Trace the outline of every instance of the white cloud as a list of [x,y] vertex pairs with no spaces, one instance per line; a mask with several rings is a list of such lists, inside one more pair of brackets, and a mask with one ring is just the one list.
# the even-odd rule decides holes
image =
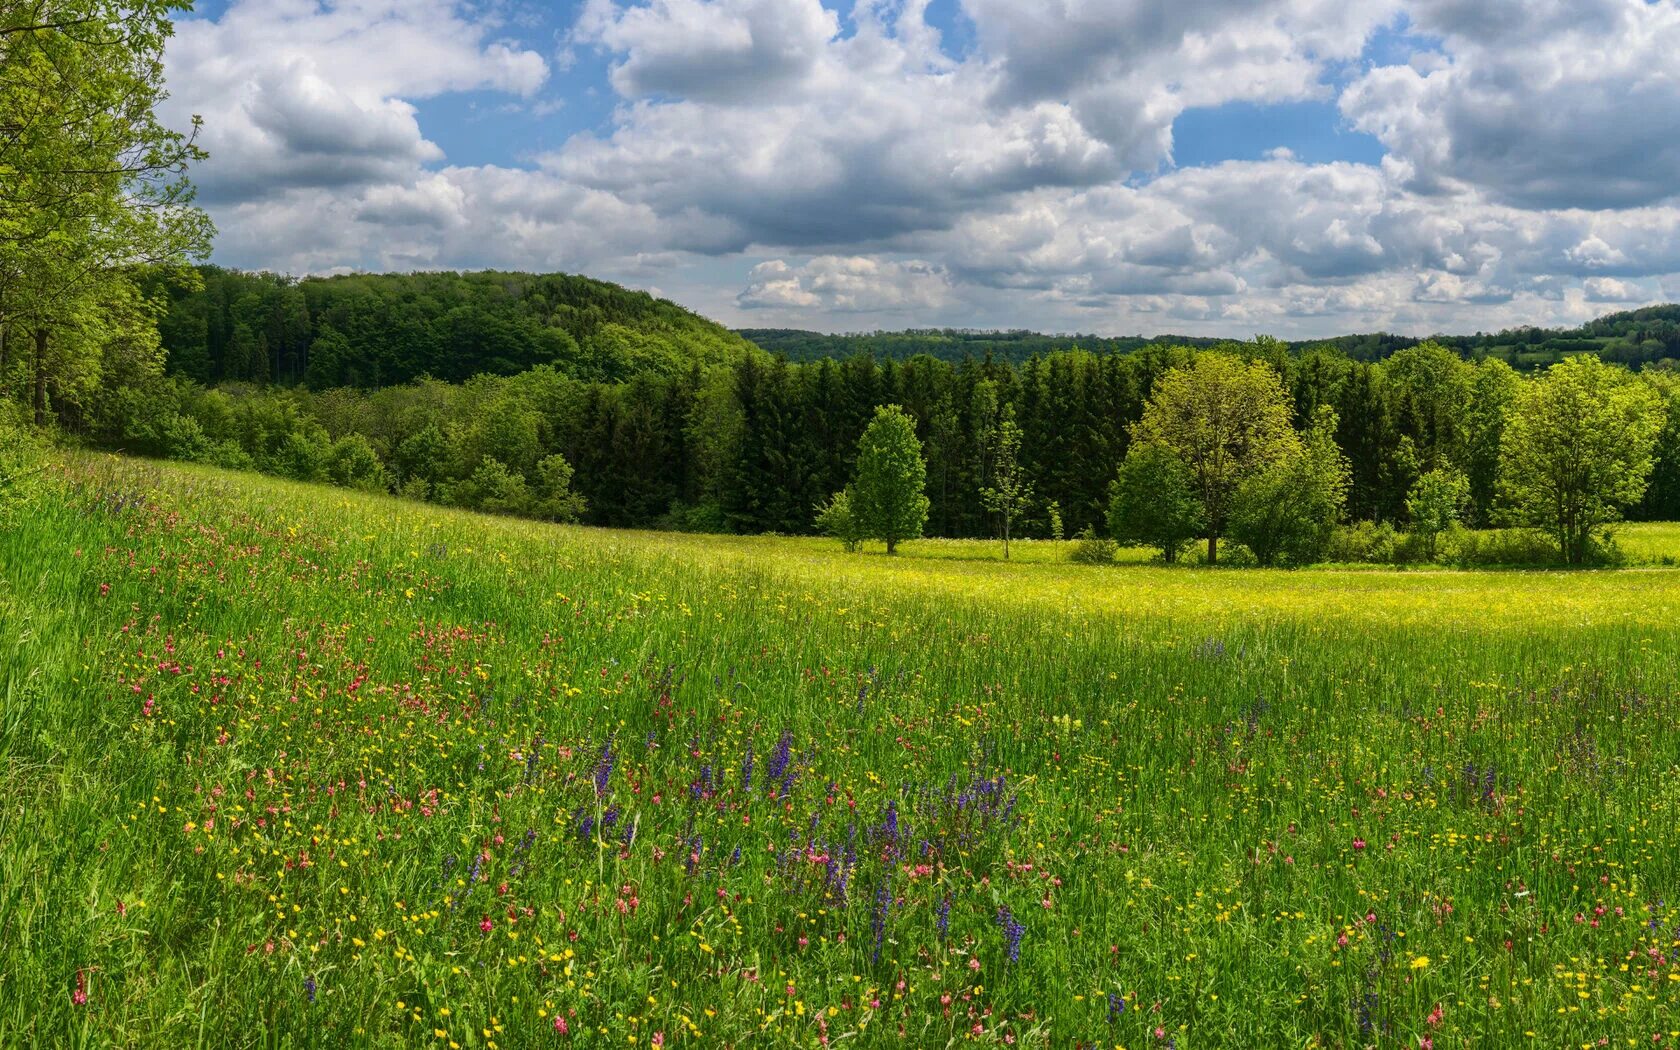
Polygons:
[[1583,280],[1583,290],[1588,301],[1603,303],[1628,303],[1643,302],[1653,298],[1637,284],[1613,278],[1596,277]]
[[[577,134],[520,169],[447,156],[422,132],[414,102],[448,92],[487,89],[529,99],[549,73],[536,50],[504,40],[505,26],[453,0],[238,0],[218,21],[187,20],[168,51],[173,113],[203,112],[212,160],[197,175],[223,232],[216,251],[223,262],[295,270],[505,267],[576,270],[662,286],[725,321],[844,327],[941,323],[1097,330],[1309,334],[1382,327],[1412,332],[1580,321],[1616,303],[1673,295],[1680,256],[1680,83],[1663,73],[1679,42],[1680,4],[1670,0],[1179,0],[960,0],[978,41],[970,55],[953,59],[924,15],[928,0],[857,0],[843,20],[814,0],[589,0],[562,47],[604,54],[617,104],[603,130]],[[1257,160],[1172,168],[1172,123],[1189,106],[1337,98],[1343,115],[1388,149],[1381,164],[1308,163],[1284,146]],[[1358,70],[1339,97],[1327,71],[1358,59],[1371,33],[1403,13],[1430,46],[1402,62]]]
[[749,285],[736,299],[743,309],[784,308],[819,308],[830,312],[879,314],[936,309],[950,300],[949,277],[941,268],[921,260],[894,261],[868,257],[820,256],[794,268],[782,259],[770,260],[755,266],[749,275]]
[[320,6],[311,0],[244,0],[215,20],[182,20],[166,54],[172,96],[164,113],[179,124],[186,113],[205,117],[203,140],[212,157],[194,173],[207,202],[241,201],[298,187],[350,188],[406,178],[421,165],[442,160],[442,152],[422,135],[411,101],[451,91],[486,88],[526,95],[540,87],[548,73],[541,55],[494,40],[494,26],[468,20],[447,0],[363,0]]
[[1440,38],[1442,51],[1430,62],[1372,68],[1341,96],[1341,108],[1356,127],[1379,137],[1395,159],[1407,165],[1413,186],[1430,193],[1479,189],[1496,199],[1523,207],[1608,209],[1653,204],[1680,194],[1680,82],[1672,74],[1673,55],[1680,53],[1680,4],[1663,0],[1413,0],[1408,6],[1414,30]]
[[601,45],[622,56],[610,72],[613,86],[621,95],[633,98],[658,95],[708,102],[771,103],[815,77],[826,44],[839,33],[838,18],[815,0],[656,0],[647,6],[616,7],[610,0],[589,0],[573,35],[574,42]]

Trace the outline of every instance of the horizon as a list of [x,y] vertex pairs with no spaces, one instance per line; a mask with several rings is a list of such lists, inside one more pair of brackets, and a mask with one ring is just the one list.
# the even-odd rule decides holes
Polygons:
[[1267,331],[1290,341],[1377,330],[1406,335],[1576,325],[1604,313],[1680,299],[1680,87],[1662,75],[1662,57],[1680,48],[1680,3],[1631,0],[1521,4],[1521,19],[1457,0],[1216,2],[1183,9],[1067,1],[1031,13],[1008,0],[574,0],[561,4],[376,0],[360,3],[217,0],[182,18],[165,57],[172,125],[202,113],[209,158],[192,173],[219,228],[214,263],[291,273],[496,268],[586,273],[668,298],[732,328],[787,327],[827,333],[945,327],[1091,332],[1195,331],[1232,339]]

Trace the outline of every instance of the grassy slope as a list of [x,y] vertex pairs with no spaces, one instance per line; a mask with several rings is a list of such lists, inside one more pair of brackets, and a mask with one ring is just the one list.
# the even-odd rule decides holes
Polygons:
[[[0,536],[0,746],[9,786],[0,825],[0,1042],[553,1045],[645,1041],[809,1045],[822,1031],[863,1044],[961,1039],[1152,1046],[1156,1026],[1183,1046],[1360,1045],[1385,1026],[1396,1044],[1557,1045],[1652,1035],[1680,1008],[1675,926],[1680,808],[1680,576],[1667,571],[1578,573],[1203,572],[1038,563],[1000,564],[958,545],[911,545],[906,558],[850,557],[815,541],[673,536],[545,527],[193,468],[91,458],[70,464],[65,493],[9,520]],[[784,730],[794,776],[785,788],[770,774]],[[609,735],[614,756],[603,795],[592,786]],[[1011,963],[1002,906],[1025,928]],[[605,839],[580,825],[618,811]],[[71,1001],[81,971],[91,1001]]]

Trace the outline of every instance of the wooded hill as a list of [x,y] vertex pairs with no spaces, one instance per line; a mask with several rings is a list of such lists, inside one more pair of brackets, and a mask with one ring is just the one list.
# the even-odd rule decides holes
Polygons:
[[[1001,331],[927,328],[863,333],[830,334],[794,329],[741,329],[739,334],[769,352],[785,354],[791,361],[842,359],[860,353],[901,361],[923,353],[955,363],[970,357],[1019,364],[1037,355],[1078,348],[1096,353],[1131,352],[1148,345],[1213,346],[1225,341],[1216,338],[1176,335],[1106,337],[1088,334],[1052,335],[1023,330]],[[1610,362],[1637,366],[1680,357],[1680,305],[1671,304],[1609,314],[1575,329],[1549,329],[1528,326],[1472,335],[1435,335],[1427,339],[1454,350],[1467,359],[1497,358],[1523,370],[1554,364],[1573,353],[1592,352]],[[1332,347],[1357,361],[1379,361],[1426,340],[1380,332],[1290,342],[1290,349],[1297,352]]]
[[168,308],[159,325],[170,372],[201,382],[271,382],[322,389],[343,386],[371,388],[405,383],[423,375],[458,382],[479,374],[512,375],[544,363],[577,380],[619,381],[644,373],[668,374],[691,367],[728,364],[751,352],[751,344],[736,334],[669,301],[603,281],[575,275],[501,272],[365,274],[300,279],[207,266],[199,269],[203,287],[192,291],[158,281],[150,290],[168,293]]

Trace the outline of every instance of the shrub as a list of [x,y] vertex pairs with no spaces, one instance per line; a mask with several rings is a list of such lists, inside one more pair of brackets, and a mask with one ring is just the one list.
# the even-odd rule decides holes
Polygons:
[[1327,408],[1321,408],[1303,443],[1238,485],[1229,521],[1228,534],[1249,549],[1262,567],[1277,564],[1305,565],[1324,559],[1344,506],[1350,478],[1348,463],[1334,442],[1335,414]]
[[332,481],[339,485],[369,491],[384,492],[387,488],[387,476],[383,466],[368,440],[358,432],[341,437],[332,447],[329,470]]
[[834,493],[827,501],[816,508],[815,525],[820,532],[842,542],[844,549],[849,552],[857,551],[865,537],[863,527],[853,509],[851,491],[847,488]]
[[1441,536],[1438,547],[1441,559],[1448,564],[1463,567],[1502,567],[1559,565],[1563,560],[1557,543],[1543,532],[1525,528],[1473,530],[1455,524]]
[[1079,535],[1070,554],[1070,561],[1083,564],[1112,564],[1118,550],[1118,544],[1110,537],[1098,534],[1093,526],[1087,526]]
[[729,523],[726,513],[720,504],[714,500],[705,500],[691,505],[679,499],[672,503],[666,519],[669,527],[677,531],[699,533],[726,533],[730,531]]
[[1324,558],[1330,562],[1349,563],[1391,564],[1396,561],[1397,549],[1401,537],[1389,523],[1375,523],[1368,521],[1361,521],[1351,525],[1339,526],[1332,532]]
[[39,490],[42,484],[45,465],[43,450],[23,425],[10,405],[0,401],[0,515],[29,501]]
[[586,510],[586,502],[583,496],[572,489],[574,470],[563,456],[557,453],[544,457],[535,467],[537,499],[532,509],[536,516],[552,521],[563,522],[576,522]]
[[1110,534],[1117,540],[1151,546],[1160,550],[1165,562],[1174,562],[1186,544],[1203,532],[1204,520],[1201,502],[1192,490],[1192,477],[1181,459],[1163,444],[1134,444],[1120,467],[1116,479],[1110,483],[1107,522]]

